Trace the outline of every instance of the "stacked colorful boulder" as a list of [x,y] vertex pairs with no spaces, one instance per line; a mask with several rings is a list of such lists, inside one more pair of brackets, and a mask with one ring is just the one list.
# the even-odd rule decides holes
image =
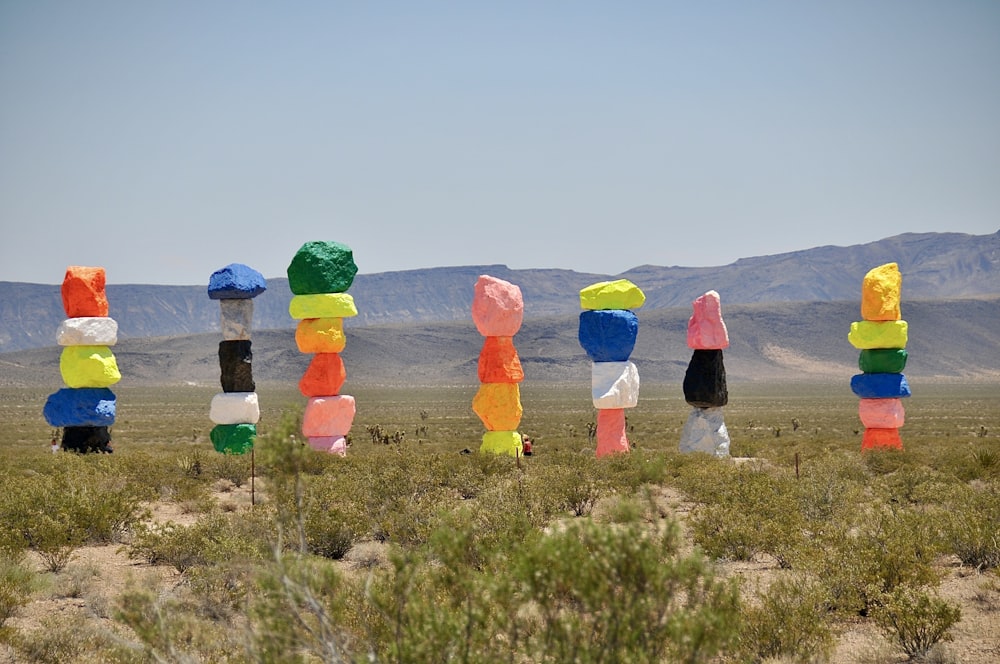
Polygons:
[[245,265],[234,263],[214,272],[209,279],[208,294],[212,300],[219,300],[221,313],[221,328],[223,336],[218,351],[221,374],[220,380],[223,392],[212,398],[209,418],[216,424],[210,435],[213,446],[220,453],[243,454],[252,450],[256,434],[256,425],[259,419],[259,405],[252,373],[251,326],[253,314],[253,298],[266,290],[266,281],[260,273]]
[[637,406],[640,381],[636,366],[629,360],[638,335],[638,319],[632,310],[641,307],[645,301],[645,295],[633,282],[622,279],[592,284],[580,291],[581,314],[579,320],[578,340],[592,362],[592,400],[597,412],[596,425],[597,457],[629,451],[630,447],[627,439],[625,409]]
[[729,346],[728,330],[722,318],[720,296],[716,291],[710,290],[693,301],[693,313],[688,322],[687,345],[694,351],[683,380],[683,390],[686,402],[693,407],[682,430],[679,448],[681,452],[705,452],[718,457],[729,456],[730,440],[724,419],[723,408],[728,402],[728,394],[722,350]]
[[903,371],[907,358],[908,324],[900,317],[901,277],[897,263],[888,263],[872,269],[865,275],[862,288],[861,321],[852,323],[848,337],[850,343],[860,351],[859,366],[861,373],[851,377],[851,390],[860,398],[859,415],[865,429],[862,441],[862,450],[881,448],[903,449],[899,429],[904,424],[904,411],[901,399],[910,396],[910,389]]
[[339,394],[347,373],[340,355],[347,344],[342,319],[358,315],[352,296],[346,293],[358,270],[349,247],[341,243],[328,241],[306,242],[294,256],[287,270],[289,286],[293,294],[289,307],[290,317],[299,320],[295,337],[299,352],[315,354],[299,384],[300,391],[308,400],[303,417],[302,432],[313,449],[345,456],[347,449],[346,437],[350,430],[356,411],[354,396]]
[[117,343],[117,322],[108,316],[109,306],[106,294],[105,268],[97,267],[69,266],[66,271],[61,291],[66,318],[57,330],[57,343],[63,347],[60,359],[60,371],[66,387],[49,396],[43,410],[44,417],[51,426],[63,428],[62,448],[78,452],[111,452],[109,427],[114,424],[116,413],[116,398],[109,387],[122,379],[116,359],[109,348]]
[[475,284],[471,313],[477,329],[485,339],[478,361],[478,375],[481,385],[473,400],[472,407],[487,429],[479,451],[518,456],[522,453],[522,439],[517,431],[523,412],[518,385],[525,377],[513,340],[523,321],[523,298],[519,287],[504,280],[487,275],[481,275]]

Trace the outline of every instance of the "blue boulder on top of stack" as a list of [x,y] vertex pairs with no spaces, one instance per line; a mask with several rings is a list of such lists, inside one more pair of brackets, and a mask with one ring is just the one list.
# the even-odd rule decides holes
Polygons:
[[116,397],[108,388],[122,379],[116,360],[110,349],[117,341],[117,322],[108,316],[109,308],[106,292],[105,268],[97,267],[69,266],[66,271],[61,291],[63,304],[67,317],[57,330],[57,342],[63,349],[60,359],[60,371],[66,387],[49,396],[43,409],[44,418],[52,426],[64,428],[62,443],[64,449],[80,452],[112,452],[109,428],[114,424],[116,412]]
[[210,435],[214,447],[219,453],[242,454],[252,450],[256,434],[256,424],[259,419],[259,405],[252,374],[251,327],[253,312],[253,298],[266,290],[266,281],[260,273],[245,265],[233,263],[211,274],[208,287],[208,297],[220,301],[221,317],[220,324],[223,336],[218,351],[221,373],[220,380],[223,392],[213,397],[210,408],[210,419],[216,424]]

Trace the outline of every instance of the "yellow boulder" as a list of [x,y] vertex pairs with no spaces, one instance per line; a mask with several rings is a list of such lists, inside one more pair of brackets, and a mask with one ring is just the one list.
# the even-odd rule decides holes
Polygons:
[[520,456],[522,449],[522,443],[520,434],[516,431],[489,431],[484,434],[480,452],[487,452],[497,454],[507,454],[511,456]]
[[610,310],[614,309],[627,310],[640,308],[645,303],[645,296],[642,290],[632,282],[626,279],[611,281],[599,282],[580,290],[580,298],[581,308],[587,310]]
[[483,383],[480,387],[473,400],[472,407],[474,412],[479,416],[488,431],[513,431],[518,427],[523,411],[520,399],[518,383]]
[[874,268],[865,275],[862,287],[861,315],[864,320],[873,321],[895,321],[900,319],[901,277],[897,263],[891,262]]
[[902,320],[886,321],[869,321],[852,322],[848,338],[849,342],[856,348],[861,350],[872,349],[885,349],[889,348],[900,349],[905,348],[908,337],[908,327],[907,322]]
[[310,318],[340,318],[357,316],[358,312],[352,296],[346,293],[322,293],[314,294],[296,295],[292,297],[289,307],[289,313],[292,318],[298,320]]
[[108,346],[89,345],[65,346],[60,356],[60,370],[64,383],[71,388],[105,388],[117,383],[122,379],[115,357]]
[[297,326],[295,336],[298,349],[302,353],[340,353],[346,347],[346,338],[343,328],[343,320],[339,318],[310,318],[301,320]]

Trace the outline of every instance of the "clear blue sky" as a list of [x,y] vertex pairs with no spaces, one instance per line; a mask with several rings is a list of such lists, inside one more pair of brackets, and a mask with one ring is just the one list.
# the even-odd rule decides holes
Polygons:
[[393,2],[0,0],[0,280],[60,284],[66,265],[102,265],[110,283],[207,284],[210,273],[231,262],[247,263],[268,277],[282,276],[295,251],[307,240],[336,240],[351,245],[362,274],[440,266],[504,263],[514,268],[554,267],[612,275],[641,264],[703,266],[828,244],[855,245],[906,232],[945,231],[986,234],[1000,229],[1000,2],[951,0],[603,2]]

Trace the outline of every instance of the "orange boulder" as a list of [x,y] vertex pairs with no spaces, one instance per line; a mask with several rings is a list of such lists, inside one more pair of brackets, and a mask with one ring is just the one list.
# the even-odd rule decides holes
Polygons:
[[106,294],[106,280],[104,267],[97,267],[69,266],[66,271],[61,291],[64,309],[68,318],[85,317],[107,317],[109,312],[109,306]]

